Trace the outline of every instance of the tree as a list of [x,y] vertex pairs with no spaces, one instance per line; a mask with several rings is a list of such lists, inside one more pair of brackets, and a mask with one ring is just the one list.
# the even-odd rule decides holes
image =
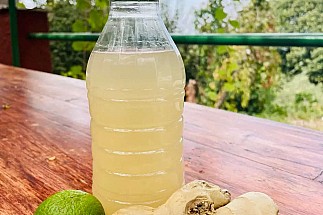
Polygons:
[[[244,112],[250,114],[258,114],[268,108],[275,95],[275,90],[277,90],[279,78],[279,56],[276,50],[268,48],[213,46],[200,46],[191,48],[188,55],[183,54],[186,66],[193,62],[198,66],[192,67],[187,67],[188,74],[194,74],[198,82],[200,95],[199,102],[206,105],[233,111]],[[273,31],[274,27],[272,16],[268,2],[264,0],[252,1],[249,7],[244,10],[238,18],[239,22],[231,19],[226,12],[224,1],[217,0],[215,1],[210,1],[207,7],[197,12],[196,28],[202,33],[243,32],[264,32]]]
[[[276,0],[272,2],[278,22],[278,31],[283,32],[290,33],[294,32],[299,33],[312,33],[323,32],[323,6],[322,1],[318,0]],[[284,72],[292,76],[303,72],[308,74],[310,82],[315,83],[313,84],[323,83],[323,48],[299,47],[294,48],[284,48],[280,50],[283,61],[282,68]]]
[[[109,1],[107,0],[98,0],[94,1],[88,0],[78,0],[74,3],[70,1],[65,0],[61,1],[52,1],[48,2],[47,7],[49,11],[49,15],[50,31],[54,32],[101,32],[101,31],[107,21],[109,9],[108,11]],[[85,79],[85,72],[88,58],[95,44],[94,42],[81,42],[83,41],[69,42],[56,41],[51,43],[53,67],[55,73],[75,78]]]
[[[69,41],[51,41],[50,43],[52,62],[53,68],[53,72],[57,74],[63,74],[69,71],[73,65],[83,65],[83,53],[74,51],[72,47],[73,42]],[[48,15],[49,21],[49,28],[50,32],[72,32],[72,26],[78,19],[81,15],[79,11],[75,9],[75,5],[70,4],[68,1],[60,1],[56,3],[49,6],[49,11]],[[76,76],[79,78],[84,78],[84,75],[80,74]]]
[[[249,99],[248,106],[249,107],[242,109],[250,114],[259,114],[266,111],[273,112],[277,111],[281,112],[281,108],[279,106],[272,104],[277,92],[281,86],[280,77],[281,79],[281,71],[280,67],[281,59],[277,49],[272,47],[264,47],[248,46],[238,55],[242,56],[245,55],[244,59],[241,63],[241,68],[249,68],[249,72],[247,76],[250,78],[252,84],[248,85],[250,91],[249,98],[247,94],[241,98]],[[276,24],[270,3],[266,0],[251,0],[250,4],[239,15],[240,26],[236,31],[243,33],[255,32],[256,33],[268,33],[275,32]]]

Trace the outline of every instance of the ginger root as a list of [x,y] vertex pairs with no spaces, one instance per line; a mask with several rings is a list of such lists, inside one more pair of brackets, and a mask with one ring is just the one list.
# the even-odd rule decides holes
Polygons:
[[208,182],[196,180],[184,186],[178,191],[173,194],[162,207],[166,208],[163,214],[176,215],[186,214],[189,215],[206,215],[211,212],[220,207],[230,202],[231,197],[230,193],[226,190],[222,190],[219,186],[212,184]]
[[279,211],[277,206],[271,198],[267,195],[263,193],[257,192],[249,192],[238,197],[233,200],[228,204],[216,210],[217,211],[213,214],[216,215],[269,215],[277,215]]
[[209,215],[214,214],[215,210],[220,207],[225,205],[230,202],[231,194],[226,190],[222,190],[219,186],[203,181],[195,181],[187,184],[177,191],[169,198],[165,204],[155,209],[145,206],[134,206],[124,209],[122,209],[114,213],[113,215]]
[[204,181],[194,181],[184,186],[172,195],[165,204],[155,209],[147,206],[134,206],[117,211],[112,215],[278,215],[278,207],[268,195],[258,192],[251,192],[241,195],[230,202],[230,194],[228,191],[224,190],[217,186]]

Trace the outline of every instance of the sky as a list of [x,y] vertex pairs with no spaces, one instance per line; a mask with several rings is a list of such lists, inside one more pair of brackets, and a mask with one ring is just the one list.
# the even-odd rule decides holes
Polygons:
[[179,13],[179,17],[178,24],[181,33],[186,34],[195,33],[194,22],[195,18],[194,11],[200,9],[207,4],[208,0],[161,0],[161,2],[167,4],[168,6],[169,13],[172,17],[178,10]]
[[[194,25],[195,17],[194,12],[206,6],[209,0],[159,0],[163,3],[168,5],[169,14],[172,16],[178,11],[179,13],[179,20],[178,22],[179,32],[183,34],[192,34],[196,32]],[[237,19],[239,11],[243,10],[243,8],[249,4],[250,0],[242,0],[238,1],[228,0],[222,0],[222,6],[224,7],[224,11],[228,14],[227,18],[233,20]]]

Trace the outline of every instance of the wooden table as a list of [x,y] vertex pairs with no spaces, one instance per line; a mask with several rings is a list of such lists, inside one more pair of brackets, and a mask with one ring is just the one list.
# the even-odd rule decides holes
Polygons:
[[[0,105],[4,105],[0,111],[0,214],[32,214],[39,203],[52,193],[65,189],[79,189],[91,192],[91,152],[89,128],[89,117],[85,85],[84,81],[33,71],[0,65]],[[233,197],[249,191],[259,191],[264,192],[272,196],[279,206],[281,215],[323,215],[323,133],[303,128],[291,126],[262,119],[214,109],[192,104],[185,104],[185,129],[184,133],[186,176],[186,180],[203,179],[213,182],[231,191]]]

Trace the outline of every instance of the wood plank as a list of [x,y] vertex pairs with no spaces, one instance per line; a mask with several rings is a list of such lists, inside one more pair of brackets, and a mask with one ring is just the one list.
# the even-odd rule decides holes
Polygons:
[[47,120],[37,120],[40,124],[35,126],[27,122],[12,123],[0,125],[0,145],[1,149],[0,156],[0,192],[7,195],[1,195],[0,201],[5,205],[1,207],[12,209],[12,214],[19,214],[22,212],[25,214],[32,214],[39,203],[51,194],[64,189],[79,189],[91,192],[91,173],[90,139],[88,135],[83,135],[73,129],[67,127],[63,127],[59,124],[53,123]]
[[87,92],[85,86],[85,82],[81,80],[69,78],[57,75],[40,72],[26,69],[18,68],[7,66],[0,64],[0,88],[7,93],[17,92],[19,93],[24,92],[19,96],[26,96],[30,95],[35,94],[39,96],[44,96],[59,100],[68,102],[79,106],[79,109],[87,110],[87,100],[84,100],[84,96],[86,97]]
[[287,125],[253,117],[240,115],[223,111],[211,109],[196,105],[186,104],[185,115],[186,130],[185,137],[192,140],[198,144],[212,147],[234,155],[249,159],[296,175],[311,179],[315,179],[323,170],[323,133],[298,127]]
[[[323,209],[323,185],[315,181],[291,174],[279,169],[255,162],[247,158],[240,157],[224,151],[207,146],[199,145],[189,140],[185,140],[185,148],[186,172],[188,181],[199,179],[203,179],[217,184],[229,190],[232,194],[233,198],[246,192],[257,191],[266,193],[272,197],[279,207],[281,215],[317,215],[322,213]],[[310,201],[303,201],[306,199],[310,199]]]
[[[83,105],[87,102],[81,92],[87,92],[84,88],[84,82],[59,76],[54,76],[27,70],[14,70],[10,69],[4,71],[0,69],[0,104],[8,103],[12,106],[7,110],[0,110],[0,145],[1,149],[0,156],[0,168],[5,171],[0,171],[0,192],[6,195],[0,195],[0,202],[5,204],[0,206],[0,214],[32,214],[39,203],[51,194],[64,189],[79,189],[91,192],[91,161],[89,127],[89,119],[87,106],[81,108],[75,103],[68,101],[77,95],[82,98]],[[59,96],[55,90],[59,88],[68,91]],[[56,158],[52,161],[48,160],[54,156]],[[80,127],[84,131],[79,131]]]
[[[84,81],[77,80],[54,75],[49,75],[44,73],[21,69],[18,69],[19,72],[10,70],[1,71],[0,76],[0,102],[3,104],[8,103],[12,107],[6,112],[9,113],[18,108],[18,110],[25,113],[25,115],[32,114],[28,111],[31,109],[38,110],[34,113],[41,113],[54,121],[62,122],[63,125],[73,127],[79,127],[79,124],[85,125],[89,125],[89,115]],[[23,118],[17,116],[15,112],[9,116],[5,115],[2,116],[3,120],[10,121],[18,121]],[[83,132],[89,132],[88,128],[83,130]],[[33,83],[35,78],[38,82]],[[71,80],[72,84],[68,84]],[[58,92],[54,92],[56,88]],[[54,76],[57,80],[53,79]],[[42,78],[45,81],[41,81]]]

